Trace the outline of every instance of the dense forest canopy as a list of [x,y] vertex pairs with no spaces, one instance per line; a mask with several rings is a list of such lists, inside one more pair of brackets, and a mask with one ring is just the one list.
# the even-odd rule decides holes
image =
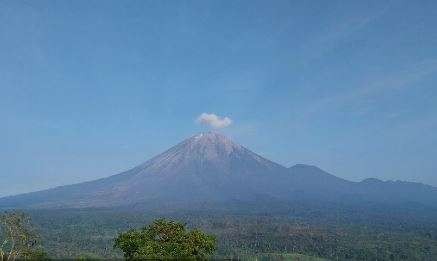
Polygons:
[[29,212],[36,226],[41,233],[43,245],[51,257],[91,257],[119,258],[123,256],[122,250],[112,248],[119,234],[134,229],[142,229],[145,225],[150,224],[157,218],[167,217],[187,225],[187,229],[198,228],[217,238],[217,250],[215,255],[219,257],[238,257],[274,254],[301,254],[308,256],[344,260],[432,260],[437,254],[437,214],[430,209],[421,211],[416,210],[416,214],[405,208],[383,210],[382,206],[376,206],[365,211],[358,209],[350,209],[331,206],[324,208],[299,208],[300,203],[286,212],[274,211],[270,213],[250,212],[247,208],[236,211],[185,211],[158,213],[147,211],[129,211],[125,209],[35,210]]

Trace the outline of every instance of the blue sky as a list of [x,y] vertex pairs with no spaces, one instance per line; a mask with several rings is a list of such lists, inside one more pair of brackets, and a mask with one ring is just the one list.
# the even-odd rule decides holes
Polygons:
[[287,166],[299,163],[313,164],[346,179],[359,180],[369,177],[423,182],[437,186],[437,5],[437,1],[200,1],[0,1],[0,195],[9,195],[108,176],[135,166],[189,136],[206,129],[195,122],[200,113],[213,113],[231,120],[233,124],[221,130],[239,143],[270,159]]

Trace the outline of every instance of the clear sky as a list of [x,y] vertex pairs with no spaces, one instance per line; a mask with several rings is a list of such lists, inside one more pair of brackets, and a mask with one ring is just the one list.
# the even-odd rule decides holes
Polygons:
[[200,113],[214,113],[229,120],[221,131],[239,143],[272,160],[287,166],[303,163],[316,165],[340,177],[357,181],[368,177],[417,181],[437,186],[437,1],[253,1],[222,1],[214,0],[182,1],[18,1],[0,1],[0,195],[9,195],[108,176],[133,167],[182,140],[206,128],[195,122]]

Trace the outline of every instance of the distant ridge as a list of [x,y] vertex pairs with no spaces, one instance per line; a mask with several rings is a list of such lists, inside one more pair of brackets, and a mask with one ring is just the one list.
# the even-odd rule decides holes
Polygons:
[[242,201],[272,200],[291,201],[297,198],[304,198],[321,201],[325,200],[336,201],[364,200],[375,202],[414,202],[420,204],[437,204],[437,189],[423,184],[407,182],[385,182],[375,179],[367,179],[361,182],[352,182],[337,177],[314,166],[300,164],[287,168],[262,157],[217,132],[204,132],[191,137],[131,170],[99,180],[54,188],[47,190],[8,197],[0,198],[0,208],[66,208],[138,206],[158,206],[162,203],[173,206],[193,207],[206,203],[211,204],[237,200]]

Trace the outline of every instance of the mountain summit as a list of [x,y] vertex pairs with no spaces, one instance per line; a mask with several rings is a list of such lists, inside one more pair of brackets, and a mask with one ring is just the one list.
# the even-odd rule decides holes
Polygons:
[[[314,200],[342,200],[346,198],[362,198],[376,201],[380,200],[391,201],[398,199],[418,202],[437,203],[437,192],[435,188],[417,183],[390,183],[350,182],[332,175],[316,167],[301,164],[287,168],[262,157],[240,145],[235,143],[225,136],[215,132],[205,132],[191,137],[131,170],[103,179],[5,198],[0,199],[0,208],[35,207],[40,208],[81,207],[154,206],[170,205],[175,206],[191,207],[206,203],[221,203],[233,201],[251,202],[263,199],[286,201],[304,197]],[[407,190],[411,196],[417,191],[418,198],[406,198],[397,195]]]
[[97,207],[120,206],[134,204],[148,204],[152,202],[171,202],[175,204],[181,204],[224,201],[234,199],[247,200],[263,195],[277,194],[281,191],[278,186],[280,176],[288,175],[287,169],[256,154],[240,145],[235,143],[225,136],[216,132],[204,132],[191,137],[131,170],[112,176],[94,181],[72,185],[0,199],[0,206],[63,207]]
[[253,164],[262,165],[269,168],[278,165],[259,156],[245,148],[233,142],[224,135],[214,132],[204,132],[187,139],[163,153],[153,158],[140,166],[141,173],[149,173],[149,175],[171,175],[193,173],[204,176],[212,174],[207,171],[215,171],[220,169],[224,171],[231,171],[239,161],[252,161]]

